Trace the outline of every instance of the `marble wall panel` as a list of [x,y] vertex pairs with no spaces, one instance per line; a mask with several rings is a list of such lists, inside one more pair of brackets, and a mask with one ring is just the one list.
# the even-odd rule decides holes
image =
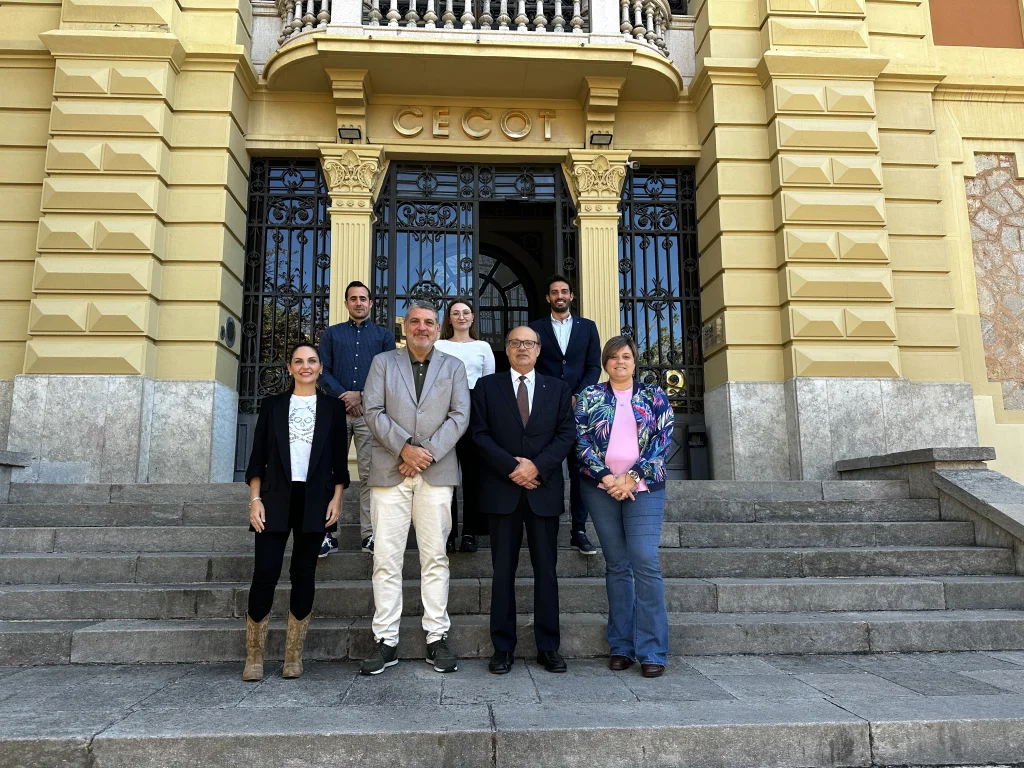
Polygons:
[[733,479],[733,473],[731,420],[729,402],[729,384],[723,384],[705,393],[704,400],[705,416],[710,452],[710,471],[713,479]]
[[792,425],[790,431],[791,479],[828,479],[834,477],[832,425],[829,407],[828,380],[817,378],[797,378],[787,381],[784,385],[793,395],[787,399],[787,422]]
[[214,384],[208,381],[157,380],[155,384],[152,420],[152,430],[149,459],[149,483],[197,483],[209,481],[213,432],[211,428],[213,418]]
[[730,383],[730,401],[733,427],[734,475],[736,480],[790,480],[789,442],[786,416],[784,387],[775,383],[751,382]]
[[238,393],[218,382],[213,382],[214,392],[212,428],[212,449],[209,476],[211,482],[232,482],[234,474],[234,457],[236,437],[236,426],[238,410]]
[[980,154],[975,157],[976,177],[967,181],[966,189],[983,338],[988,380],[1001,383],[1005,409],[1024,410],[1024,180],[1017,177],[1024,169],[1017,169],[1012,154]]
[[10,424],[11,413],[13,402],[14,379],[4,379],[0,381],[0,450],[6,449]]

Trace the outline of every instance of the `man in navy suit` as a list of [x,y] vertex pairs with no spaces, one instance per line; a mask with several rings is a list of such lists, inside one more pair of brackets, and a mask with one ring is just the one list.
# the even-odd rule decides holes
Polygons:
[[[540,374],[560,379],[567,385],[574,397],[585,388],[598,382],[601,374],[601,344],[597,328],[593,321],[572,315],[570,309],[574,296],[573,288],[566,277],[555,275],[548,279],[547,300],[551,308],[550,317],[534,321],[529,326],[539,334],[542,345],[536,368]],[[572,525],[571,546],[585,555],[596,555],[596,548],[590,543],[586,533],[587,514],[580,491],[580,475],[578,462],[574,450],[568,454],[568,472],[570,480],[570,501]]]
[[556,567],[559,518],[564,510],[564,483],[561,464],[575,444],[576,434],[569,387],[558,379],[538,374],[534,369],[542,347],[537,333],[525,325],[511,330],[505,343],[512,370],[481,377],[472,391],[470,432],[480,454],[480,496],[487,500],[493,571],[490,628],[494,652],[489,665],[490,672],[500,675],[511,671],[517,639],[516,624],[515,575],[519,561],[524,525],[534,573],[534,630],[539,662],[549,672],[566,672],[567,665],[559,652],[560,636]]

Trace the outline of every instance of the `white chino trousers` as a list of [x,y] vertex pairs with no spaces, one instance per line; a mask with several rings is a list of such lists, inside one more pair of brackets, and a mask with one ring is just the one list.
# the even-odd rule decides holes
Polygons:
[[374,538],[374,547],[372,580],[375,609],[372,628],[376,641],[382,640],[389,646],[397,646],[403,606],[403,564],[410,524],[415,527],[420,564],[421,596],[423,611],[422,625],[428,643],[439,640],[451,628],[447,609],[450,576],[449,561],[445,546],[451,527],[452,486],[432,486],[418,474],[415,478],[404,478],[400,484],[392,487],[373,487],[371,493],[371,515]]

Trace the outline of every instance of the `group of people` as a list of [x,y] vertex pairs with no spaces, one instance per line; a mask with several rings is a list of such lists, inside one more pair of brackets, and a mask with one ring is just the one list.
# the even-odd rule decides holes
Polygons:
[[[488,670],[498,675],[511,671],[517,642],[515,579],[525,529],[534,575],[534,628],[538,663],[551,673],[567,671],[560,647],[557,565],[559,517],[564,513],[564,462],[570,479],[571,547],[586,556],[597,554],[585,531],[591,517],[607,564],[609,668],[622,671],[639,662],[643,677],[661,677],[668,658],[668,620],[658,554],[665,499],[666,461],[673,429],[673,411],[663,390],[635,379],[638,351],[630,337],[616,336],[601,346],[595,323],[572,314],[573,288],[566,278],[556,275],[547,282],[550,316],[510,330],[504,343],[511,370],[497,374],[491,346],[476,337],[472,301],[461,297],[449,303],[442,322],[433,303],[410,301],[404,320],[406,347],[397,349],[393,335],[369,320],[372,302],[365,284],[351,282],[344,293],[349,319],[326,330],[318,346],[298,344],[286,361],[293,383],[288,392],[263,399],[248,467],[250,529],[256,533],[254,573],[247,610],[245,680],[260,680],[271,607],[289,533],[293,536],[290,576],[292,583],[282,676],[292,679],[302,674],[302,652],[312,610],[317,561],[339,547],[334,536],[344,488],[349,484],[347,454],[354,439],[360,480],[360,533],[363,551],[373,554],[374,652],[360,663],[361,674],[375,675],[398,663],[403,567],[410,525],[416,530],[427,662],[438,672],[456,672],[459,662],[448,636],[449,553],[478,551],[478,536],[489,536],[493,571],[490,628],[493,651]],[[457,488],[462,482],[462,536],[458,536]]]

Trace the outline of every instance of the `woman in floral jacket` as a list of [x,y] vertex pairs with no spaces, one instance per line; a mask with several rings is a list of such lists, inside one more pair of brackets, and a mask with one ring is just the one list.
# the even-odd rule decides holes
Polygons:
[[656,385],[641,384],[634,379],[638,351],[632,339],[617,335],[605,344],[601,362],[610,380],[587,388],[579,396],[576,403],[577,450],[583,479],[580,490],[594,523],[606,561],[606,586],[609,604],[607,636],[610,647],[609,669],[622,671],[639,660],[643,677],[659,677],[664,673],[668,650],[668,619],[658,553],[665,502],[666,459],[670,448],[674,422],[673,410],[664,391]]

